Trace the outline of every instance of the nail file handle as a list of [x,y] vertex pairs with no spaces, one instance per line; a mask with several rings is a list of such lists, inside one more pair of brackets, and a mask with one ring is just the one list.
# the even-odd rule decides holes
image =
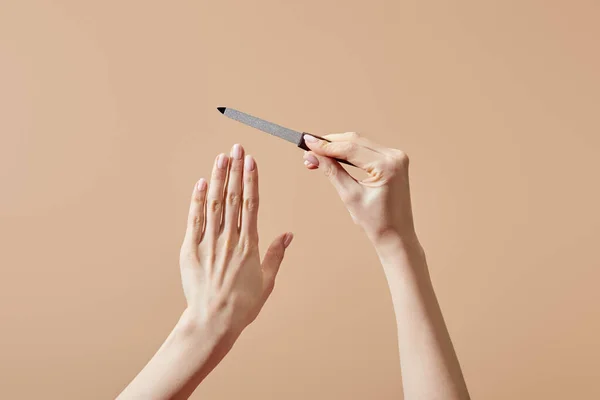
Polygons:
[[[302,137],[298,146],[300,148],[307,151],[311,151],[310,150],[306,144],[304,138],[304,136],[308,134],[318,139],[323,140],[328,142],[332,142],[331,141],[325,138],[312,134],[306,133],[308,132],[302,132]],[[356,167],[355,165],[348,161],[341,159],[336,158],[334,159],[340,163]]]

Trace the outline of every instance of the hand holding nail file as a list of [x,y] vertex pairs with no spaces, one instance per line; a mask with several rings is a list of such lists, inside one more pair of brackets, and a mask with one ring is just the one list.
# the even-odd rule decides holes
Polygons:
[[[327,139],[304,132],[298,132],[261,119],[233,109],[224,107],[218,107],[217,109],[226,116],[237,121],[288,141],[293,143],[298,147],[308,151],[310,150],[305,143],[305,136],[308,135],[329,142]],[[355,165],[345,160],[336,159],[337,162],[353,166]]]

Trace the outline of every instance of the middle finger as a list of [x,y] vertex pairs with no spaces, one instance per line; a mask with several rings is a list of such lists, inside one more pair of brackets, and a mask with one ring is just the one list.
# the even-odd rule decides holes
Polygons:
[[240,144],[235,144],[231,151],[231,160],[227,187],[225,197],[225,205],[223,231],[230,233],[238,231],[238,226],[240,211],[242,192],[243,161],[244,149]]

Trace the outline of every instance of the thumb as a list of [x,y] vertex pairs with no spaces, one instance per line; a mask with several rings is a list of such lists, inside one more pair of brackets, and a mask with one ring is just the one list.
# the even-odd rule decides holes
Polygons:
[[293,234],[289,232],[276,238],[268,248],[266,253],[262,262],[263,278],[264,286],[267,296],[272,292],[274,285],[275,279],[284,256],[286,248],[288,247],[293,239]]

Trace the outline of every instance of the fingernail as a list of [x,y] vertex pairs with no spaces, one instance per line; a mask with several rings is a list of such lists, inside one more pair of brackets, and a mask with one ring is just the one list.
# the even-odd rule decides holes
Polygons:
[[319,166],[319,160],[313,155],[309,153],[304,156],[305,161],[315,166]]
[[242,149],[241,145],[237,144],[235,144],[232,149],[232,155],[234,159],[239,160],[242,158]]
[[197,183],[197,189],[198,191],[202,191],[206,189],[207,183],[205,179],[203,178],[201,178]]
[[247,171],[253,171],[255,168],[255,162],[253,158],[249,155],[246,155],[244,163],[244,166]]
[[292,233],[286,233],[283,243],[285,248],[287,248],[290,244],[294,237]]
[[305,166],[307,166],[311,165],[309,161],[305,160],[304,163]]
[[319,140],[311,135],[305,134],[304,137],[303,136],[305,142],[314,143],[318,141]]
[[227,163],[227,156],[224,154],[220,154],[218,157],[217,164],[218,168],[222,169],[225,168],[225,167]]

